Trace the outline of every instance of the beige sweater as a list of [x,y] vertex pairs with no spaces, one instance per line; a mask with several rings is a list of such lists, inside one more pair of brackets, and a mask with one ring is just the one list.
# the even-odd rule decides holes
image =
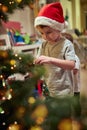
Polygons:
[[[44,67],[45,65],[46,71],[45,80],[49,90],[50,94],[50,96],[55,97],[59,96],[60,95],[65,95],[72,94],[74,93],[73,86],[73,79],[71,70],[64,70],[64,69],[57,66],[50,64],[50,65],[45,64]],[[74,60],[75,62],[75,54],[73,45],[70,41],[66,40],[63,37],[60,41],[54,44],[50,44],[49,42],[46,42],[42,44],[41,54],[46,56],[53,57],[61,59]]]

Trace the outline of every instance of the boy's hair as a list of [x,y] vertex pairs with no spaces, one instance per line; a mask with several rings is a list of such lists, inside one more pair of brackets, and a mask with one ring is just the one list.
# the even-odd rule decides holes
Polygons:
[[73,43],[73,36],[71,34],[64,32],[66,33],[62,33],[62,37],[63,36],[69,40]]
[[49,27],[46,25],[39,25],[36,27],[44,28],[45,27]]

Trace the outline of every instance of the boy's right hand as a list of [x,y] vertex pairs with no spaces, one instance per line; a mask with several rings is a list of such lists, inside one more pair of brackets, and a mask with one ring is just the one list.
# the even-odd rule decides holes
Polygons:
[[43,63],[48,64],[49,64],[51,60],[51,59],[52,58],[47,56],[41,55],[39,58],[35,59],[34,63],[37,64],[45,64]]

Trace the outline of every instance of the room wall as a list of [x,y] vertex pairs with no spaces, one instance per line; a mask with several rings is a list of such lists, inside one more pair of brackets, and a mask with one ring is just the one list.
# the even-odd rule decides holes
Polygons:
[[80,0],[73,0],[72,5],[73,19],[72,18],[73,23],[73,27],[79,29],[81,32],[81,9]]
[[60,0],[60,1],[62,4],[64,12],[64,16],[66,16],[67,13],[69,18],[68,20],[69,24],[69,28],[72,29],[73,28],[72,17],[72,2],[67,0]]
[[33,27],[34,23],[34,17],[33,10],[28,7],[25,7],[24,10],[15,10],[13,14],[9,15],[9,21],[16,21],[21,23],[21,32],[24,33],[28,33],[30,35],[34,34],[34,25]]
[[60,0],[61,4],[62,3],[64,11],[64,15],[66,15],[66,11],[67,9],[69,18],[68,22],[69,20],[69,25],[70,29],[77,28],[80,30],[81,30],[81,17],[80,13],[81,15],[80,8],[80,0],[69,0],[71,1],[67,0]]

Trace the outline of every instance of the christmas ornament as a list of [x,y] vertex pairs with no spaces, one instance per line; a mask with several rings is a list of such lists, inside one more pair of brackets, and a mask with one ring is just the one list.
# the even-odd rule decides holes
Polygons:
[[3,58],[7,58],[8,56],[8,52],[5,50],[0,50],[0,59]]
[[72,123],[73,130],[82,130],[83,129],[82,125],[79,121],[73,120]]
[[11,124],[8,128],[7,130],[23,130],[21,125],[17,124]]
[[21,106],[17,108],[16,117],[18,118],[22,118],[24,115],[26,111],[25,107],[23,106]]
[[72,130],[72,120],[70,119],[64,119],[59,123],[58,128],[58,130]]
[[1,8],[3,12],[7,12],[8,11],[8,7],[4,5],[2,5],[2,8]]
[[22,0],[16,0],[18,3],[22,2]]
[[36,100],[34,97],[29,97],[28,101],[29,103],[30,104],[34,104]]
[[34,111],[33,112],[31,116],[34,120],[35,119],[39,117],[45,118],[47,116],[48,112],[48,111],[45,105],[38,105]]
[[13,58],[11,61],[10,59],[10,64],[13,65],[17,64],[16,63],[16,62]]
[[33,126],[28,130],[44,130],[39,126]]

